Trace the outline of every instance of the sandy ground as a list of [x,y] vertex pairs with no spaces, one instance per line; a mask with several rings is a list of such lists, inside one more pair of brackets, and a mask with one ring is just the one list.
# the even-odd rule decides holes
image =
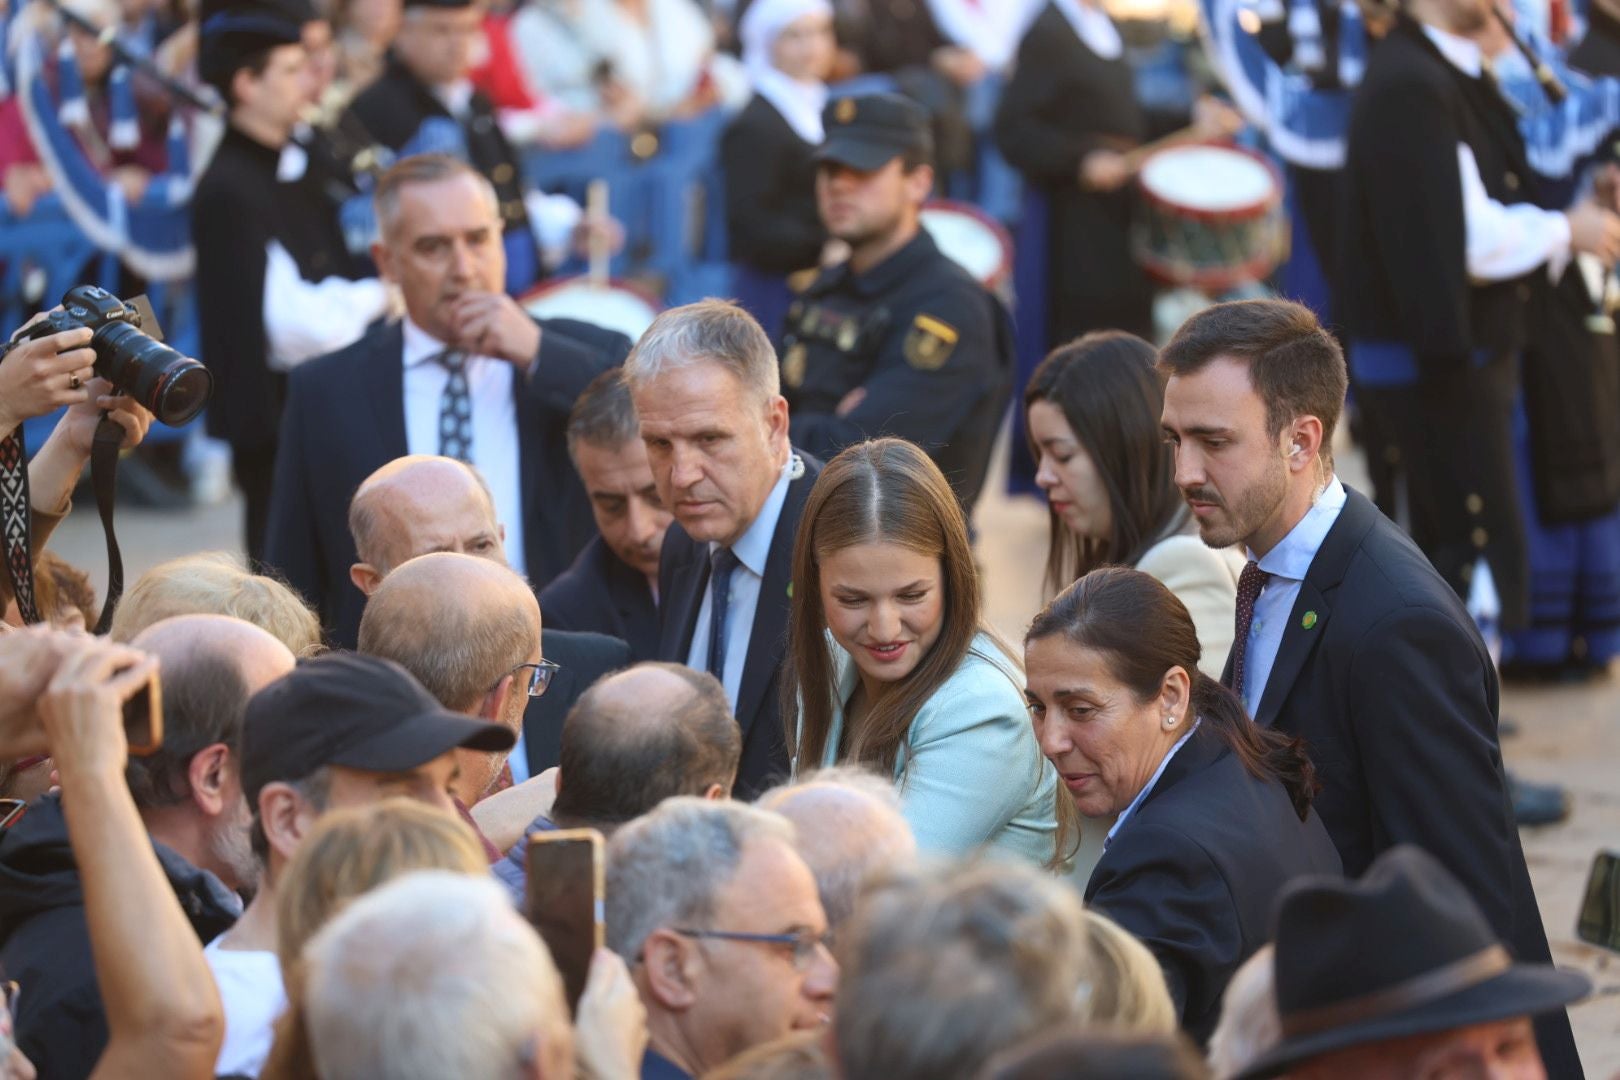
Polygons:
[[[1566,783],[1574,795],[1574,812],[1566,824],[1523,833],[1524,845],[1556,961],[1588,972],[1598,987],[1593,998],[1572,1010],[1572,1021],[1588,1076],[1600,1080],[1620,1080],[1620,956],[1579,942],[1574,933],[1577,909],[1594,852],[1606,847],[1620,851],[1620,679],[1612,678],[1583,688],[1506,689],[1502,712],[1517,721],[1522,732],[1504,745],[1508,763],[1528,778]],[[1046,549],[1046,512],[1035,500],[988,493],[976,513],[980,558],[986,573],[989,619],[1015,641],[1040,603],[1040,580]],[[120,509],[117,524],[129,582],[155,563],[179,554],[212,549],[239,550],[239,503],[233,501],[173,514]],[[105,550],[93,503],[78,506],[51,543],[58,553],[91,571],[100,589],[105,585]],[[1341,477],[1356,485],[1363,474],[1353,453],[1339,452]]]

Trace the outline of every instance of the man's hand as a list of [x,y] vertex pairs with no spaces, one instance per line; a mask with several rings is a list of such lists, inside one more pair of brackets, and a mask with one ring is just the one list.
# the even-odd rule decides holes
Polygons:
[[1081,161],[1079,180],[1082,188],[1095,191],[1114,191],[1129,182],[1133,174],[1129,161],[1123,154],[1108,149],[1099,149],[1087,153]]
[[931,67],[959,88],[965,88],[976,84],[986,76],[988,68],[980,57],[970,50],[959,46],[943,46],[934,50],[931,56]]
[[58,666],[37,707],[58,775],[68,784],[76,777],[96,779],[121,778],[127,761],[128,748],[123,727],[123,703],[149,681],[158,668],[158,660],[130,647],[91,637],[80,637]]
[[1620,216],[1590,200],[1582,200],[1566,212],[1571,234],[1571,246],[1576,251],[1595,255],[1607,265],[1613,265],[1620,256]]
[[455,345],[471,354],[500,358],[526,370],[538,354],[541,336],[541,328],[513,299],[502,293],[471,292],[461,296],[455,303],[451,317]]
[[1193,127],[1203,139],[1225,139],[1233,137],[1241,131],[1245,123],[1243,116],[1224,102],[1210,95],[1204,95],[1195,102],[1192,113]]
[[599,241],[610,254],[616,254],[623,249],[626,237],[622,224],[611,216],[594,216],[587,214],[581,217],[570,238],[570,247],[574,254],[588,259],[592,254],[592,245]]
[[60,631],[44,624],[0,633],[0,759],[12,760],[49,752],[50,748],[35,705],[57,672],[64,658],[78,648],[84,636]]
[[[88,347],[92,337],[91,329],[81,327],[17,344],[0,362],[0,437],[8,434],[25,420],[50,413],[59,407],[84,403],[92,397],[86,385],[93,378],[94,350]],[[30,326],[45,315],[39,315],[29,321]]]
[[640,1075],[640,1067],[647,1043],[646,1011],[624,961],[615,953],[602,948],[594,953],[584,992],[577,1008],[575,1042],[579,1074],[592,1080],[633,1080]]

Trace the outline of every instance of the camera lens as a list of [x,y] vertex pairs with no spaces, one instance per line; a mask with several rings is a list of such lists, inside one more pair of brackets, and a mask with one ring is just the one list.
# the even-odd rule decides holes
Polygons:
[[97,357],[94,370],[112,384],[115,393],[126,394],[152,412],[158,420],[170,426],[180,426],[194,418],[207,403],[212,391],[212,374],[196,360],[186,357],[125,322],[108,322],[97,329],[92,341]]

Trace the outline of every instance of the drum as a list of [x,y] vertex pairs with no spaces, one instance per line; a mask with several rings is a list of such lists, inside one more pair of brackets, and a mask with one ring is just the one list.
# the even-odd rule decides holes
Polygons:
[[1194,144],[1165,148],[1146,157],[1137,176],[1143,202],[1132,235],[1134,255],[1146,271],[1163,282],[1216,294],[1267,276],[1285,256],[1289,237],[1280,176],[1266,159],[1248,150],[1222,145]]
[[650,292],[635,284],[614,279],[596,283],[583,275],[543,283],[526,293],[518,302],[535,318],[573,318],[624,334],[634,341],[642,335],[662,309],[662,305]]
[[1005,293],[1010,290],[1013,264],[1013,248],[1009,234],[1002,225],[974,206],[947,200],[933,200],[924,205],[921,214],[921,222],[942,252],[965,269],[988,290],[1007,299]]

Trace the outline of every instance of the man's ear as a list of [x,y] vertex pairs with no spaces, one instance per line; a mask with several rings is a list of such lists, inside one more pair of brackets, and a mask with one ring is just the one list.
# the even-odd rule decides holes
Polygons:
[[262,789],[259,796],[260,821],[270,848],[284,860],[290,859],[303,839],[311,830],[318,815],[314,808],[304,801],[290,785],[273,781]]
[[1285,434],[1289,444],[1284,448],[1285,458],[1290,471],[1297,472],[1314,467],[1323,450],[1323,429],[1320,419],[1311,415],[1297,417]]
[[227,808],[227,798],[232,789],[230,783],[231,756],[229,748],[224,743],[216,743],[205,747],[192,756],[188,765],[187,772],[191,800],[207,817],[219,817]]
[[503,722],[505,712],[515,681],[513,675],[509,674],[501,679],[499,683],[484,696],[478,708],[477,716],[482,719],[498,723]]
[[710,801],[723,801],[729,798],[729,789],[724,785],[717,782],[710,785],[703,793],[701,797],[705,800]]
[[377,589],[385,575],[369,563],[357,562],[351,566],[350,577],[353,583],[362,594],[368,597]]
[[642,964],[648,992],[654,1001],[667,1011],[682,1012],[692,1007],[697,999],[696,979],[698,960],[694,941],[665,928],[659,928],[650,933],[643,944]]
[[924,164],[903,175],[908,195],[915,204],[920,205],[928,200],[933,192],[936,178],[935,169],[930,165]]

